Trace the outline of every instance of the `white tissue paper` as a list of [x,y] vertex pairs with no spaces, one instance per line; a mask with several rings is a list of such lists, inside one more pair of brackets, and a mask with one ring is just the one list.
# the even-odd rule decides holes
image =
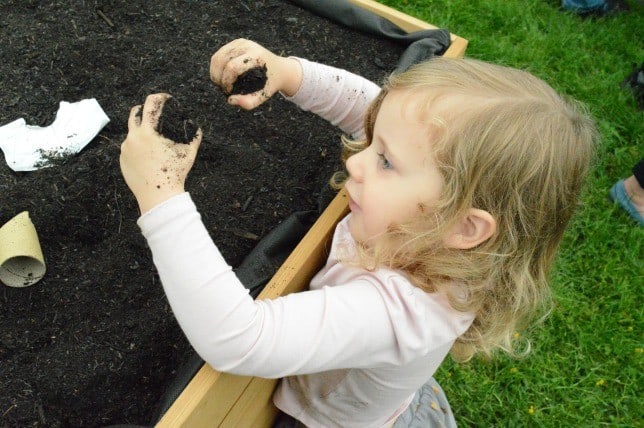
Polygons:
[[110,120],[100,106],[96,99],[92,98],[72,103],[61,101],[55,119],[51,125],[44,127],[27,125],[22,117],[0,128],[0,148],[4,153],[5,159],[9,167],[16,171],[31,171],[49,166],[50,160],[63,158],[80,152],[100,131]]

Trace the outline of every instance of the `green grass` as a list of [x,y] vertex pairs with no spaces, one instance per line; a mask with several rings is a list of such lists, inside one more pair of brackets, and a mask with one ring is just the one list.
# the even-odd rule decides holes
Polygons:
[[644,353],[642,312],[644,227],[640,227],[608,199],[608,191],[614,182],[629,175],[632,166],[644,153],[644,113],[638,110],[631,92],[619,86],[629,73],[644,60],[644,40],[641,33],[644,14],[641,0],[631,0],[631,13],[592,20],[583,20],[572,14],[559,11],[559,0],[380,0],[385,4],[440,27],[469,40],[466,56],[526,69],[547,81],[559,91],[583,102],[597,120],[602,136],[596,163],[579,211],[566,235],[553,273],[552,284],[556,300],[555,310],[545,322],[526,334],[533,343],[533,352],[525,359],[515,360],[502,355],[489,362],[477,360],[461,365],[446,360],[436,376],[445,389],[460,426],[495,427],[631,427],[644,426],[642,375]]

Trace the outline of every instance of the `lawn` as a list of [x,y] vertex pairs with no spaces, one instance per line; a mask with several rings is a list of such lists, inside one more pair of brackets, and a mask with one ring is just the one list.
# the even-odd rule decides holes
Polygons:
[[546,80],[559,91],[583,102],[596,119],[602,136],[595,165],[577,215],[566,234],[552,277],[556,305],[550,317],[531,331],[519,334],[532,342],[532,351],[525,359],[515,360],[500,354],[492,361],[475,360],[462,366],[447,361],[437,373],[461,426],[593,427],[598,426],[625,427],[642,426],[642,362],[644,355],[642,308],[644,228],[640,227],[608,198],[608,191],[615,181],[631,174],[630,169],[644,154],[644,113],[639,110],[630,91],[620,85],[635,67],[644,61],[644,45],[641,33],[644,7],[640,0],[631,0],[631,12],[598,19],[582,19],[570,13],[560,11],[558,0],[383,0],[382,2],[403,12],[449,30],[470,41],[466,56],[525,69]]

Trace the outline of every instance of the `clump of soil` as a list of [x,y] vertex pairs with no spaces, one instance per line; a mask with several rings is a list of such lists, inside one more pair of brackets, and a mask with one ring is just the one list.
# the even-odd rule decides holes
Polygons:
[[173,96],[165,101],[161,111],[161,115],[156,126],[156,131],[166,138],[176,143],[188,144],[194,139],[199,128],[197,124],[189,117],[187,112]]
[[235,95],[237,94],[242,95],[254,93],[264,88],[267,80],[267,68],[265,64],[264,66],[251,68],[239,76],[233,85],[230,95]]
[[191,349],[170,309],[145,242],[136,223],[140,211],[121,175],[119,165],[120,145],[126,135],[129,111],[149,94],[165,92],[180,100],[181,116],[201,126],[204,138],[186,186],[200,211],[205,226],[229,264],[235,268],[266,234],[295,211],[314,211],[332,173],[341,169],[339,130],[276,96],[251,113],[227,105],[209,78],[209,59],[217,49],[236,38],[247,37],[284,56],[299,56],[354,71],[378,83],[386,75],[383,64],[393,71],[403,47],[346,29],[286,2],[273,0],[239,1],[158,0],[154,2],[57,0],[50,2],[10,0],[0,2],[0,34],[2,57],[0,73],[0,127],[22,116],[31,125],[46,126],[53,121],[59,102],[96,98],[111,121],[82,152],[41,170],[25,173],[14,173],[0,157],[0,225],[27,209],[38,233],[48,270],[41,282],[26,288],[0,287],[0,427],[98,427],[114,424],[149,424],[158,403]]

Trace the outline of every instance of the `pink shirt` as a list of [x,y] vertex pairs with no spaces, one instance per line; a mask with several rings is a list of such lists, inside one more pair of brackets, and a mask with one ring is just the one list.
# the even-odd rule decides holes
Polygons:
[[[189,195],[184,193],[165,202],[143,215],[138,222],[148,242],[165,291],[178,322],[194,348],[205,361],[219,371],[271,378],[284,378],[274,396],[274,402],[281,409],[310,427],[382,427],[393,421],[406,407],[417,389],[430,378],[447,354],[457,337],[467,331],[473,315],[454,311],[442,294],[424,292],[411,284],[401,272],[383,269],[372,272],[348,266],[339,260],[352,254],[356,244],[349,232],[346,217],[336,228],[330,254],[325,266],[311,282],[310,290],[270,300],[253,300],[222,257],[209,235]],[[360,107],[360,112],[338,101],[339,109],[329,109],[322,117],[331,117],[346,133],[360,133],[361,127],[354,117],[364,115],[364,108],[373,97],[362,92],[352,82],[369,87],[364,80],[347,72],[301,60],[306,78],[293,101],[316,85],[315,95],[328,94],[315,102],[308,96],[306,109],[316,112],[328,105],[329,97],[341,102],[333,83],[344,82],[337,89],[355,94],[358,100],[344,97],[351,105]],[[342,74],[341,80],[310,77]]]

